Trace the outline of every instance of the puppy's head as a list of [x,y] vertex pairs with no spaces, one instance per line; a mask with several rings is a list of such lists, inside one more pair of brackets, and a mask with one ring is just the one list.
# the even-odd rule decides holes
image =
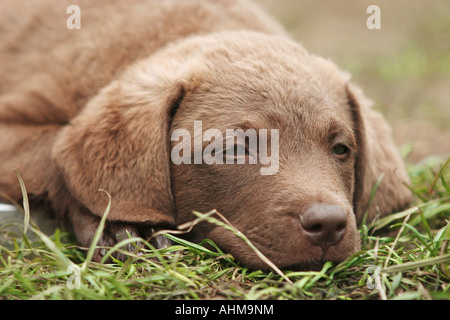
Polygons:
[[[348,76],[337,69],[331,62],[309,54],[300,46],[283,38],[244,32],[227,33],[192,38],[170,46],[130,68],[118,82],[112,84],[96,97],[61,135],[54,149],[54,155],[70,193],[94,214],[102,215],[105,203],[94,190],[104,188],[111,193],[113,200],[109,219],[150,225],[183,223],[194,219],[193,210],[204,212],[217,209],[265,255],[280,267],[316,268],[325,261],[340,262],[360,248],[357,225],[366,210],[373,185],[381,174],[386,175],[368,212],[368,219],[373,218],[377,212],[386,213],[403,206],[408,197],[401,181],[406,179],[401,161],[389,136],[388,127],[380,116],[369,109],[368,103],[359,91],[348,83]],[[201,223],[189,235],[194,240],[210,238],[244,264],[253,268],[266,268],[265,264],[237,237],[230,232],[213,224]]]

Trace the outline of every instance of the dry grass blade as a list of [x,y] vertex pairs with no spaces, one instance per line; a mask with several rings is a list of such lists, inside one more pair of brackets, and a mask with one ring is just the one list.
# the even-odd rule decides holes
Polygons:
[[14,168],[15,169],[13,169],[16,174],[20,184],[21,190],[23,197],[24,218],[24,229],[23,233],[26,234],[27,231],[29,226],[30,218],[30,214],[29,203],[26,188],[22,178],[18,170]]

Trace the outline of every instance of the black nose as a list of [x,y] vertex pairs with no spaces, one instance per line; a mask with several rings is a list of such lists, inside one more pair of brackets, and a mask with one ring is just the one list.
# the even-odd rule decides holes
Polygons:
[[315,204],[310,207],[300,215],[300,221],[305,233],[312,244],[320,246],[325,253],[328,250],[329,246],[337,244],[342,240],[346,230],[347,221],[345,211],[338,205],[321,204]]

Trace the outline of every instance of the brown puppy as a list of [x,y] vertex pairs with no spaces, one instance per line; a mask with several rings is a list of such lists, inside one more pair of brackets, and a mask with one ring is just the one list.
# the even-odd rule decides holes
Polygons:
[[[404,165],[390,137],[390,128],[380,115],[370,109],[370,102],[333,63],[308,53],[285,35],[281,27],[252,4],[241,0],[206,1],[202,0],[182,1],[61,1],[45,0],[33,4],[23,1],[1,2],[0,9],[0,190],[17,201],[22,197],[12,167],[19,169],[32,199],[48,202],[58,218],[71,226],[81,245],[88,246],[109,199],[97,189],[106,189],[112,195],[112,206],[100,245],[112,245],[128,232],[146,237],[156,228],[171,227],[194,219],[193,210],[205,212],[215,208],[223,214],[279,267],[315,268],[325,261],[341,261],[359,249],[358,223],[368,208],[368,220],[402,208],[411,196],[402,182],[407,180]],[[220,227],[204,223],[197,226],[190,235],[194,241],[209,237],[248,267],[266,268],[265,264],[237,238]],[[77,4],[81,10],[81,30],[69,30],[66,26],[67,6]],[[250,140],[231,139],[231,145],[225,145],[229,129],[258,133],[258,148],[252,147]],[[226,161],[209,164],[204,157],[214,141],[219,142],[221,133],[227,153],[216,149],[208,155]],[[369,196],[380,174],[384,176],[369,209]],[[262,156],[264,147],[271,159],[269,172]],[[207,130],[216,134],[214,139],[202,136]],[[200,141],[200,150],[195,147],[178,152]],[[230,148],[245,152],[228,154]],[[179,132],[190,135],[182,139]],[[102,259],[99,251],[94,259]]]

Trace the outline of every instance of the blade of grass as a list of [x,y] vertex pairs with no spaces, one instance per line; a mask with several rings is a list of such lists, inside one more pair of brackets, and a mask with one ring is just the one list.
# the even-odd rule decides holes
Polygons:
[[65,268],[67,268],[72,265],[74,265],[58,247],[49,237],[39,230],[37,228],[31,227],[31,229],[44,243],[47,247],[49,249],[54,253],[56,257]]
[[24,218],[24,229],[23,234],[25,235],[28,229],[30,220],[30,215],[29,202],[27,193],[25,185],[21,176],[18,170],[14,168],[13,170],[14,170],[19,181],[23,198]]
[[412,214],[416,212],[420,209],[419,206],[415,206],[406,210],[393,214],[387,216],[373,223],[372,226],[376,229],[374,230],[379,230],[387,226],[392,224],[392,222],[396,220],[401,219]]
[[362,225],[366,225],[366,223],[369,212],[370,207],[375,196],[377,190],[380,184],[384,177],[384,173],[378,177],[378,178],[373,188],[372,189],[367,208],[363,216],[362,222],[361,223]]
[[434,246],[430,246],[432,243],[414,227],[409,224],[406,223],[405,226],[406,227],[410,230],[412,231],[412,232],[419,241],[423,246],[423,250],[426,251],[430,251],[433,256],[437,255],[437,250],[432,247]]
[[420,218],[424,229],[430,239],[432,238],[431,229],[424,214],[422,209],[419,210],[420,214]]
[[441,167],[438,173],[436,174],[434,179],[428,191],[428,193],[430,196],[433,191],[439,178],[443,176],[444,171],[446,168],[450,163],[450,159],[447,159],[447,160]]
[[[440,256],[443,256],[446,251],[447,253],[450,241],[450,221],[448,221],[447,225],[445,228],[444,240],[442,243],[440,250]],[[442,273],[448,278],[446,279],[450,279],[450,275],[449,268],[448,264],[443,263],[442,262],[440,266]]]
[[446,179],[444,174],[442,174],[440,178],[441,178],[441,182],[445,189],[447,193],[450,193],[450,187]]
[[448,263],[450,262],[450,254],[440,256],[431,258],[423,260],[405,263],[400,265],[393,266],[383,269],[382,272],[391,273],[401,272],[413,269],[425,267],[435,265],[437,264]]
[[201,245],[196,244],[184,239],[179,238],[174,236],[167,232],[166,237],[175,242],[189,248],[190,249],[198,254],[204,253],[208,255],[215,256],[219,256],[222,254],[219,252],[215,252],[208,249]]
[[107,193],[105,194],[109,197],[108,204],[100,221],[99,226],[98,226],[90,247],[87,254],[86,259],[81,268],[81,270],[86,270],[87,267],[91,261],[98,242],[101,236],[104,229],[107,217],[110,211],[111,205],[111,196],[107,191],[103,189],[100,189],[97,191]]
[[[23,198],[24,218],[24,223],[23,240],[21,244],[21,253],[24,248],[25,243],[30,246],[28,239],[26,235],[27,230],[30,228],[29,221],[30,223],[30,215],[29,202],[25,185],[21,176],[17,169],[13,169],[15,172],[19,181]],[[45,244],[55,255],[60,262],[66,267],[73,264],[61,251],[53,241],[47,236],[35,227],[31,227],[31,229]]]
[[385,261],[384,268],[386,269],[387,266],[390,260],[390,258],[399,239],[405,228],[405,226],[411,215],[411,213],[406,216],[398,233],[391,247],[389,247],[389,252],[387,257]]

